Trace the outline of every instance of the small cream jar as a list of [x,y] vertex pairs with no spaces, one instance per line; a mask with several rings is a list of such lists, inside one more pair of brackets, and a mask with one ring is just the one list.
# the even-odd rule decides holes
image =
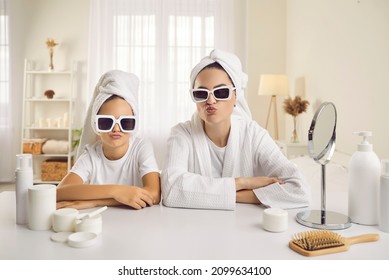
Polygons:
[[89,218],[88,217],[81,219],[76,220],[75,225],[76,223],[76,232],[91,232],[97,234],[97,235],[101,233],[102,231],[102,216],[99,214]]
[[268,231],[273,232],[282,232],[288,229],[288,212],[282,209],[274,208],[268,208],[264,210],[263,215],[263,228]]
[[80,212],[76,209],[72,208],[63,208],[56,210],[53,214],[53,230],[56,232],[71,232],[75,231],[75,224],[76,218]]

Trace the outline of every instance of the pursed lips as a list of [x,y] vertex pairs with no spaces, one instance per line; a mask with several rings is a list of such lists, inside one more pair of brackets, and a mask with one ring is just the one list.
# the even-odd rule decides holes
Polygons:
[[122,137],[122,135],[121,134],[113,133],[109,135],[111,136],[109,137],[116,139],[118,139]]
[[209,113],[214,113],[218,110],[214,107],[212,106],[207,106],[206,108],[206,112]]

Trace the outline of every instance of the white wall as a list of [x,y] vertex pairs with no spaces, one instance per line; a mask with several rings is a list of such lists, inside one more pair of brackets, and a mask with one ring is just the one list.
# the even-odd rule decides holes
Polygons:
[[[41,69],[47,69],[49,64],[49,54],[46,44],[47,38],[52,38],[60,44],[54,48],[54,66],[55,70],[60,70],[69,69],[73,60],[80,60],[81,82],[78,87],[79,91],[79,96],[75,106],[76,111],[81,112],[85,110],[86,89],[86,68],[88,48],[89,1],[88,0],[12,0],[17,15],[20,15],[11,30],[11,33],[17,34],[18,40],[14,41],[13,45],[22,46],[18,51],[16,63],[17,72],[15,74],[15,80],[23,81],[23,68],[24,58],[30,59],[37,62],[37,66]],[[76,126],[82,126],[82,120],[77,116],[75,122]],[[22,88],[15,90],[21,99],[22,92]]]
[[375,150],[380,158],[389,158],[389,95],[389,0],[319,0],[315,1],[307,0],[293,0],[287,2],[287,72],[292,82],[299,78],[304,78],[306,98],[311,102],[310,113],[304,116],[304,128],[308,129],[313,110],[323,101],[330,101],[335,103],[338,113],[337,142],[337,149],[350,154],[355,151],[359,139],[351,133],[358,130],[369,130],[373,132],[372,142]]
[[26,47],[25,57],[36,60],[40,63],[42,68],[46,69],[49,63],[49,57],[45,42],[49,38],[53,38],[60,44],[54,48],[54,65],[56,70],[67,69],[71,66],[71,60],[80,60],[85,63],[87,55],[88,41],[89,7],[89,0],[30,0],[31,7],[29,12],[30,16],[28,27],[25,33]]
[[[247,18],[248,24],[247,37],[247,69],[249,78],[248,85],[248,102],[254,119],[265,128],[267,114],[270,100],[270,96],[258,96],[259,79],[261,74],[285,74],[286,48],[286,7],[285,0],[247,0]],[[278,106],[279,138],[284,140],[285,136],[285,114],[282,113],[282,106],[283,98],[278,98],[277,102]],[[273,118],[270,118],[268,129],[270,134],[274,135]]]

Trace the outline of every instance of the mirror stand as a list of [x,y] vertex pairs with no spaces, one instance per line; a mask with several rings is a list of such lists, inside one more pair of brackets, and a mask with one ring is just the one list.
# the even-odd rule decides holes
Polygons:
[[321,172],[322,170],[321,179],[321,210],[308,210],[300,212],[296,215],[296,221],[301,224],[308,227],[319,229],[334,230],[345,229],[351,226],[351,221],[349,217],[345,215],[336,212],[330,211],[326,211],[326,165],[321,163]]
[[321,165],[321,210],[308,210],[300,212],[296,215],[296,221],[301,224],[313,228],[330,230],[345,229],[351,226],[351,221],[348,216],[338,213],[330,211],[326,211],[326,165],[330,160],[335,150],[336,128],[337,115],[335,105],[330,102],[324,102],[319,108],[314,115],[308,134],[308,147],[309,153],[313,159]]

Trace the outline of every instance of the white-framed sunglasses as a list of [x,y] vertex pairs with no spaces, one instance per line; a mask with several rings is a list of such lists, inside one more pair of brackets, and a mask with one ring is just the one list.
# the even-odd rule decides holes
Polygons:
[[232,91],[236,88],[232,86],[221,86],[211,90],[200,88],[194,89],[190,89],[191,96],[192,100],[196,103],[204,102],[204,101],[208,100],[209,96],[209,94],[212,94],[215,99],[221,101],[228,100],[230,99],[232,95]]
[[114,127],[117,123],[119,126],[121,131],[125,133],[133,132],[135,130],[136,126],[137,120],[136,116],[129,116],[125,115],[121,116],[117,119],[112,115],[96,115],[95,118],[95,124],[97,132],[111,132]]

